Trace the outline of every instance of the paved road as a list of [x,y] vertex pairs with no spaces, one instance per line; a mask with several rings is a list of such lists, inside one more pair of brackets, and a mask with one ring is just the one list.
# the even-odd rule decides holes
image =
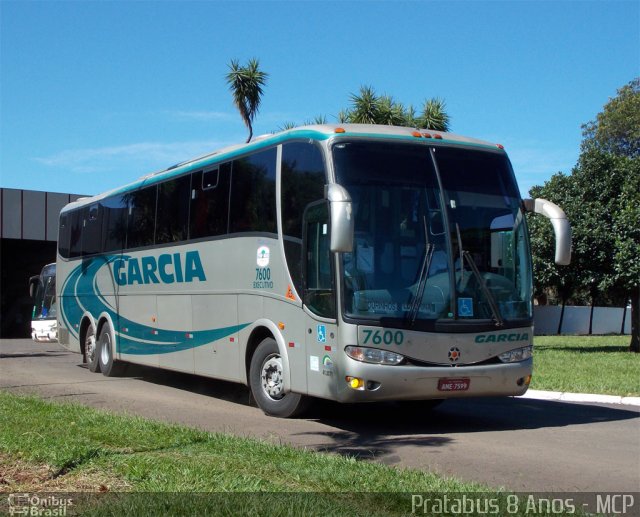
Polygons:
[[152,418],[181,423],[212,431],[222,431],[378,461],[392,465],[429,470],[512,490],[531,491],[637,491],[640,484],[640,412],[638,408],[615,406],[594,406],[522,399],[486,399],[449,401],[430,413],[418,414],[392,404],[349,406],[321,401],[305,419],[284,420],[268,417],[250,404],[248,389],[239,385],[143,367],[131,367],[125,377],[111,378],[91,373],[82,365],[80,356],[66,351],[57,344],[36,344],[26,340],[0,340],[0,388],[15,393],[33,393],[55,401],[76,401],[90,406],[132,413]]

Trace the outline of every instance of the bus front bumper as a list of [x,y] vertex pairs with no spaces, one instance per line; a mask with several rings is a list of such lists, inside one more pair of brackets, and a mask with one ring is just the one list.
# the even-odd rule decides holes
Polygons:
[[[418,400],[494,396],[516,396],[524,394],[527,390],[531,377],[533,363],[532,359],[514,363],[474,366],[448,367],[391,366],[363,363],[348,359],[343,372],[338,379],[337,399],[342,402],[366,402],[396,400]],[[358,379],[361,386],[354,388],[351,383],[352,378]]]
[[38,342],[48,343],[57,342],[57,329],[38,329],[32,328],[31,335],[33,341]]

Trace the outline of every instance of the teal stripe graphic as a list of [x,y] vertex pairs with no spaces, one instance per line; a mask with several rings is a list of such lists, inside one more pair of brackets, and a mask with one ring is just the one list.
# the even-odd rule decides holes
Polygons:
[[108,314],[116,327],[115,332],[118,337],[117,350],[122,353],[136,355],[166,354],[195,348],[229,336],[247,327],[249,323],[220,328],[198,331],[161,329],[144,325],[119,315],[98,290],[96,276],[101,267],[107,267],[111,270],[110,264],[117,259],[126,259],[130,257],[118,255],[117,256],[95,257],[84,261],[70,273],[62,288],[61,313],[64,321],[71,334],[78,338],[80,330],[73,325],[79,324],[85,310],[97,318],[102,313]]

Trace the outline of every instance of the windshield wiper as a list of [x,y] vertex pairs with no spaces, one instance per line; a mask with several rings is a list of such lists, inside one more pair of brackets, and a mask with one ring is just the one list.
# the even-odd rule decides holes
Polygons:
[[485,281],[477,267],[470,253],[466,250],[461,253],[467,261],[472,271],[476,277],[485,296],[493,314],[496,326],[500,327],[504,325],[504,321],[501,315],[493,295],[487,286]]
[[425,250],[422,264],[414,297],[413,297],[410,309],[409,317],[411,325],[413,326],[417,317],[423,297],[427,279],[435,247],[435,246],[428,241],[428,232],[427,228],[426,217],[423,215],[423,224],[425,239]]
[[464,284],[464,259],[466,259],[469,266],[477,280],[493,314],[496,326],[500,327],[504,325],[504,321],[501,315],[494,297],[487,285],[470,253],[463,249],[459,225],[456,222],[456,229],[461,262],[460,266],[461,270],[461,283]]

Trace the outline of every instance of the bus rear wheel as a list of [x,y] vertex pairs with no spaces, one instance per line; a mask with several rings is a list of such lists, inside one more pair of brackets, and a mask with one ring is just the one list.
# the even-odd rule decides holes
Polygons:
[[309,406],[309,399],[301,394],[284,392],[284,377],[283,364],[277,344],[273,338],[266,338],[258,346],[251,360],[249,376],[250,386],[254,399],[265,414],[278,417],[287,418],[301,414]]
[[97,353],[100,369],[105,376],[110,377],[119,375],[122,371],[123,365],[114,358],[114,344],[112,339],[112,335],[109,323],[104,323],[101,329],[97,349]]
[[100,366],[98,358],[98,344],[96,340],[95,332],[93,326],[89,323],[84,340],[84,362],[88,364],[88,369],[92,372],[100,372]]

